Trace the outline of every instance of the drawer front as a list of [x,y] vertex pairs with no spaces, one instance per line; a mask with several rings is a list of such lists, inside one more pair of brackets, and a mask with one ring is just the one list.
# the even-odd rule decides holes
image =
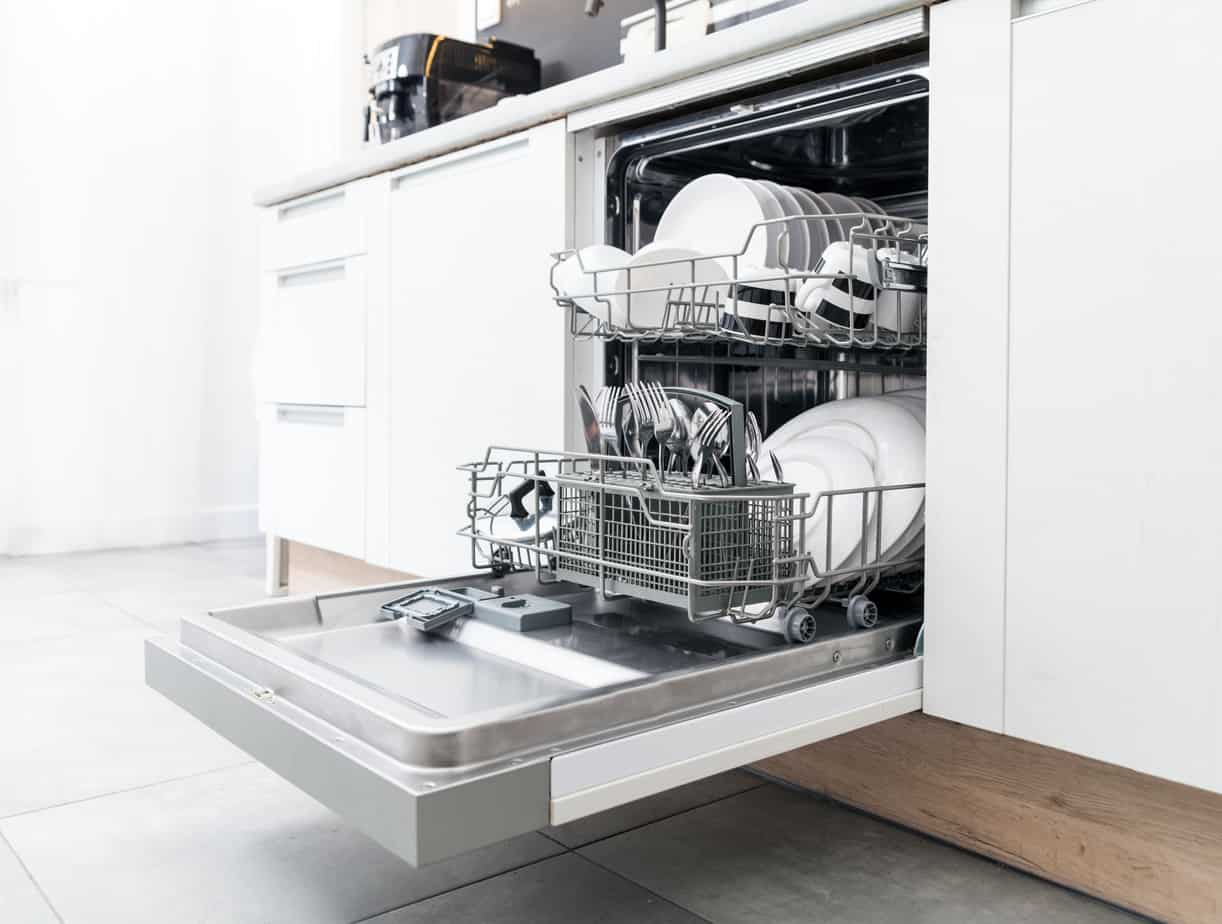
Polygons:
[[264,273],[261,305],[260,390],[262,400],[283,403],[359,406],[365,405],[366,291],[365,257],[353,257],[325,263]]
[[260,528],[268,533],[358,558],[364,554],[365,498],[365,410],[360,408],[288,404],[267,404],[260,407]]
[[368,197],[368,184],[357,182],[265,209],[262,216],[261,233],[261,266],[271,270],[322,262],[365,252],[367,247]]

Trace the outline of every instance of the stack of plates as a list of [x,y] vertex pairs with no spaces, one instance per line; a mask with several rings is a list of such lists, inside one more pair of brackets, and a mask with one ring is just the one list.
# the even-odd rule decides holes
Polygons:
[[824,403],[801,414],[772,433],[764,443],[760,457],[763,478],[777,478],[771,468],[770,455],[775,452],[786,481],[793,483],[796,492],[812,495],[807,508],[814,511],[806,524],[806,547],[820,574],[875,563],[881,558],[898,562],[919,556],[923,549],[924,489],[908,489],[817,498],[822,492],[919,483],[925,481],[925,388],[915,388],[876,396],[860,397]]
[[[810,216],[856,213],[884,214],[882,209],[871,200],[834,193],[818,193],[798,187],[719,174],[707,174],[687,183],[667,206],[657,225],[654,241],[715,257],[729,277],[737,271],[739,280],[757,278],[759,283],[739,287],[737,312],[729,305],[722,321],[756,335],[786,336],[784,314],[768,306],[785,304],[786,280],[766,280],[770,276],[816,271],[829,245],[849,241],[854,231],[881,230],[883,221],[869,221],[868,226],[851,218],[814,218]],[[762,222],[784,218],[793,220],[755,227]]]

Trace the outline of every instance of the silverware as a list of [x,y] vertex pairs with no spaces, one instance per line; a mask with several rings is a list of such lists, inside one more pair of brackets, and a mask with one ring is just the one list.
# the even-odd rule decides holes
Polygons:
[[769,451],[770,459],[775,477],[776,477],[777,481],[784,481],[784,476],[781,464],[775,452]]
[[763,441],[762,432],[756,415],[751,411],[747,411],[746,417],[747,455],[754,460],[758,460]]
[[729,435],[725,431],[730,418],[730,410],[719,408],[712,402],[705,402],[693,415],[693,424],[696,428],[695,436],[691,442],[690,453],[693,462],[692,475],[693,487],[699,487],[705,454],[709,454],[722,479],[722,485],[725,486],[727,476],[720,462],[720,456],[724,454],[729,444]]
[[658,455],[659,471],[664,470],[663,453],[667,449],[676,426],[676,419],[670,405],[670,401],[663,387],[658,383],[646,383],[645,390],[646,398],[651,407],[654,428],[653,435],[658,444]]
[[650,441],[654,433],[654,422],[650,406],[644,394],[644,387],[639,383],[628,383],[626,390],[628,400],[636,425],[627,433],[634,456],[638,458],[644,458]]
[[731,412],[727,409],[721,408],[713,402],[706,402],[706,408],[709,412],[711,418],[719,419],[705,440],[706,447],[713,450],[711,457],[715,467],[721,477],[723,488],[730,479],[721,461],[729,449],[731,441],[730,424]]
[[674,422],[674,427],[666,443],[666,448],[671,454],[668,464],[668,469],[673,468],[677,460],[681,466],[689,456],[690,441],[693,437],[694,429],[691,412],[683,401],[674,397],[668,397],[668,403]]
[[597,392],[595,405],[600,431],[600,435],[605,453],[611,455],[621,455],[620,446],[620,435],[617,423],[617,414],[622,396],[622,389],[618,386],[604,386]]
[[593,400],[584,385],[579,385],[577,389],[577,397],[582,423],[583,435],[588,452],[599,455],[602,451],[602,439],[598,416]]

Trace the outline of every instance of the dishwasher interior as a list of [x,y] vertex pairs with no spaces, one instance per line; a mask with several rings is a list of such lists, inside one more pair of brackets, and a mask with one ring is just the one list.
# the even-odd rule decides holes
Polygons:
[[[802,84],[656,121],[605,137],[604,214],[604,241],[627,256],[661,253],[667,265],[628,262],[623,270],[585,264],[593,250],[558,253],[551,282],[574,340],[593,344],[591,365],[575,376],[594,406],[608,398],[617,409],[592,408],[601,430],[623,409],[613,453],[656,457],[617,465],[632,472],[608,488],[604,472],[618,463],[493,451],[472,468],[470,527],[476,564],[492,568],[534,568],[542,579],[558,575],[599,590],[685,606],[694,628],[716,616],[806,643],[821,634],[819,612],[849,611],[849,629],[872,627],[881,613],[920,611],[923,568],[925,307],[928,231],[929,88],[924,54],[871,62]],[[668,398],[710,397],[741,410],[744,431],[757,430],[755,456],[744,463],[785,483],[782,463],[767,447],[812,410],[841,400],[898,394],[919,422],[919,465],[892,471],[858,492],[808,487],[801,499],[758,497],[721,508],[686,496],[664,464],[665,450],[632,448],[632,417],[650,418],[648,395],[663,414]],[[796,248],[792,211],[737,230],[741,251],[705,257],[657,243],[669,209],[695,180],[763,181],[780,196],[797,187],[819,193],[798,203],[810,230],[804,258],[772,258],[765,269],[745,263],[754,241],[774,228]],[[550,540],[528,528],[519,545],[482,543],[475,537],[496,532],[496,496],[514,476],[535,481],[546,503],[523,511],[526,525],[553,512],[560,522]],[[797,300],[811,282],[829,282],[850,294],[847,326],[815,325]],[[889,277],[826,263],[837,246],[874,265],[898,257],[903,273]],[[881,323],[885,297],[911,307],[906,327]],[[853,306],[861,277],[878,283],[868,296],[879,308],[870,316]],[[639,306],[665,289],[665,309],[633,313],[633,299]],[[839,554],[838,531],[853,530],[854,557]],[[566,291],[577,263],[583,297]],[[817,260],[814,239],[821,227],[829,246]],[[715,543],[738,528],[746,536],[736,543]],[[765,484],[768,478],[734,479],[735,486]],[[631,496],[642,481],[655,498]],[[691,547],[698,540],[707,560],[698,563]],[[546,475],[560,481],[557,501]],[[911,515],[902,533],[893,521]],[[737,422],[725,423],[734,443]],[[837,422],[842,435],[856,424]],[[813,525],[827,523],[826,538]]]

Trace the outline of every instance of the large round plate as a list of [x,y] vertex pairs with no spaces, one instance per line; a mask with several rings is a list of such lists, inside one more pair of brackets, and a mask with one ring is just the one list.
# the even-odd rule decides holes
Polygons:
[[[732,270],[733,261],[728,256],[742,252],[750,227],[768,218],[756,193],[738,179],[725,174],[706,174],[686,184],[666,207],[655,230],[655,242],[691,249],[705,255],[716,256],[728,275]],[[759,266],[768,265],[769,239],[762,229],[753,234],[740,261]]]
[[[819,259],[831,240],[828,230],[828,222],[810,218],[807,222],[810,245],[809,255],[806,269],[811,269]],[[817,203],[814,196],[807,191],[798,187],[787,187],[798,203],[804,215],[819,215],[824,213],[824,209]]]
[[[680,320],[691,320],[668,315],[667,305],[672,295],[684,302],[691,303],[693,283],[696,289],[696,300],[702,302],[724,302],[726,287],[722,285],[728,278],[723,268],[717,261],[706,259],[697,251],[655,241],[639,250],[626,265],[623,287],[632,291],[633,295],[613,304],[613,323],[626,329],[672,327]],[[686,261],[656,266],[647,265],[672,260]],[[666,290],[646,292],[641,290],[662,288]],[[706,323],[711,319],[699,318]]]
[[[779,449],[804,435],[815,432],[820,425],[841,421],[855,424],[868,432],[879,448],[874,471],[878,484],[882,486],[925,482],[925,433],[923,427],[909,410],[874,395],[824,403],[805,412],[787,423],[767,438],[760,456],[766,459],[770,451],[777,451],[780,459]],[[924,489],[886,491],[882,496],[881,552],[885,557],[903,549],[922,525],[914,522],[923,508]],[[877,533],[873,527],[870,532],[871,540]]]
[[[835,214],[846,214],[859,213],[864,211],[858,203],[846,196],[832,192],[825,192],[819,194],[830,207]],[[868,233],[871,229],[869,221],[859,218],[849,217],[840,219],[844,235],[844,240],[849,241],[854,234]],[[860,238],[854,242],[860,245],[869,246],[869,240]]]
[[[835,437],[812,433],[803,436],[775,450],[787,480],[794,484],[796,492],[810,494],[807,508],[811,515],[806,522],[805,537],[807,553],[811,555],[819,572],[824,573],[854,564],[862,540],[863,496],[856,494],[838,495],[830,506],[832,518],[830,544],[827,525],[829,497],[818,497],[825,491],[873,487],[875,483],[873,470],[867,457],[853,446]],[[864,500],[867,523],[871,518],[874,505],[868,494]]]
[[[787,232],[782,243],[781,264],[790,270],[805,270],[809,264],[810,256],[810,239],[806,221],[795,220],[784,223]],[[804,208],[789,189],[773,182],[761,180],[760,185],[770,192],[779,203],[786,216],[801,216],[804,212]]]
[[[781,232],[783,226],[777,222],[755,229],[753,236],[764,235],[768,242],[768,248],[765,266],[777,267],[788,254],[788,244]],[[780,202],[761,182],[741,177],[740,181],[756,196],[767,219],[773,220],[785,217],[785,212]]]

